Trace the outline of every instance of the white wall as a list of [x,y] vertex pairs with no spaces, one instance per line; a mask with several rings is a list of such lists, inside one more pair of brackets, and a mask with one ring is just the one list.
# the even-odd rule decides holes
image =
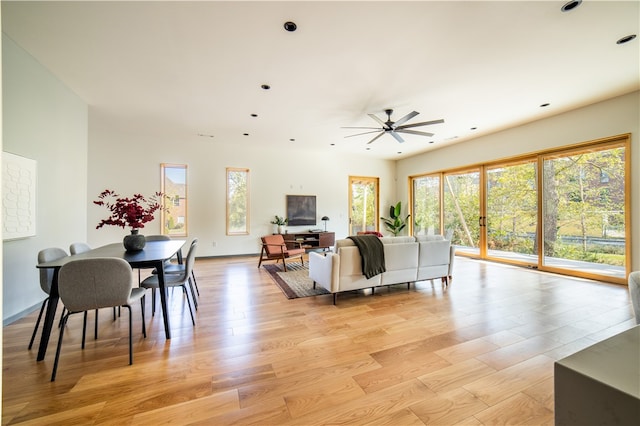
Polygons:
[[409,158],[398,161],[397,168],[398,180],[397,193],[400,199],[408,199],[408,176],[450,169],[519,155],[551,148],[575,144],[621,134],[631,133],[631,161],[632,239],[632,270],[640,270],[640,214],[640,123],[640,91],[629,94],[518,127]]
[[27,310],[39,305],[46,296],[40,289],[36,264],[38,251],[43,248],[55,246],[68,250],[69,243],[86,240],[87,130],[87,105],[3,33],[2,40],[3,131],[3,150],[37,160],[36,236],[19,240],[3,242],[3,320],[19,316]]
[[[381,205],[386,206],[395,200],[395,161],[364,159],[357,157],[337,157],[331,151],[312,153],[291,149],[283,152],[266,149],[243,150],[238,143],[226,143],[217,139],[151,134],[135,134],[127,129],[127,124],[110,118],[106,114],[90,109],[89,132],[89,163],[88,196],[91,203],[103,189],[112,189],[124,196],[139,192],[147,196],[160,189],[160,163],[188,164],[188,238],[199,237],[198,256],[216,256],[260,253],[259,237],[271,233],[273,228],[270,222],[275,215],[286,216],[286,194],[317,195],[317,228],[324,228],[320,218],[325,215],[330,218],[326,229],[336,232],[337,239],[348,235],[348,175],[379,177]],[[250,234],[245,236],[226,236],[226,167],[250,168]],[[121,240],[128,230],[111,226],[96,230],[95,226],[108,213],[104,207],[88,205],[88,241],[93,246]],[[156,234],[160,232],[160,222],[157,218],[140,231],[144,234]],[[290,232],[308,230],[311,226],[301,227],[289,227]]]

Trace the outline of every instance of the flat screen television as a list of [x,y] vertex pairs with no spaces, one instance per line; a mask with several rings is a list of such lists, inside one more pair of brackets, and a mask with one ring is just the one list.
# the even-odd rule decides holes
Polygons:
[[297,226],[316,225],[316,196],[306,195],[287,195],[287,211],[288,225],[293,226]]

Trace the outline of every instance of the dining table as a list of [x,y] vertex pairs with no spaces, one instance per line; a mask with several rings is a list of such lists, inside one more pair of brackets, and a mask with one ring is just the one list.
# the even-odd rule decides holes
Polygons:
[[36,267],[40,269],[54,269],[53,278],[38,351],[37,361],[44,360],[53,324],[59,299],[58,284],[58,273],[61,267],[70,262],[75,260],[108,257],[114,257],[126,260],[134,269],[145,269],[154,268],[157,272],[166,340],[171,338],[169,314],[167,307],[167,295],[164,278],[164,263],[177,255],[178,263],[182,263],[182,249],[186,240],[173,240],[147,241],[143,249],[136,251],[126,251],[122,242],[109,244],[81,253],[64,257],[56,260],[37,264]]

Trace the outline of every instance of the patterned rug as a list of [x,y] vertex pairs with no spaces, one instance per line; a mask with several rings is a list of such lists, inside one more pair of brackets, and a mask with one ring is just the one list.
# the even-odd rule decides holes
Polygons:
[[295,262],[287,262],[287,272],[284,271],[281,263],[262,265],[269,273],[272,278],[288,299],[300,298],[325,294],[330,294],[327,290],[318,286],[314,290],[313,282],[308,275],[308,267]]

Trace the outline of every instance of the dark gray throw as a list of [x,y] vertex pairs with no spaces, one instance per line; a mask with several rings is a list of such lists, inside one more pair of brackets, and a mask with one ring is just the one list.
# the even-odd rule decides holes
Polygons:
[[350,236],[347,238],[351,239],[358,248],[362,259],[362,267],[363,273],[367,279],[371,278],[386,271],[384,255],[384,249],[383,244],[377,236],[373,235],[360,235],[356,236]]

